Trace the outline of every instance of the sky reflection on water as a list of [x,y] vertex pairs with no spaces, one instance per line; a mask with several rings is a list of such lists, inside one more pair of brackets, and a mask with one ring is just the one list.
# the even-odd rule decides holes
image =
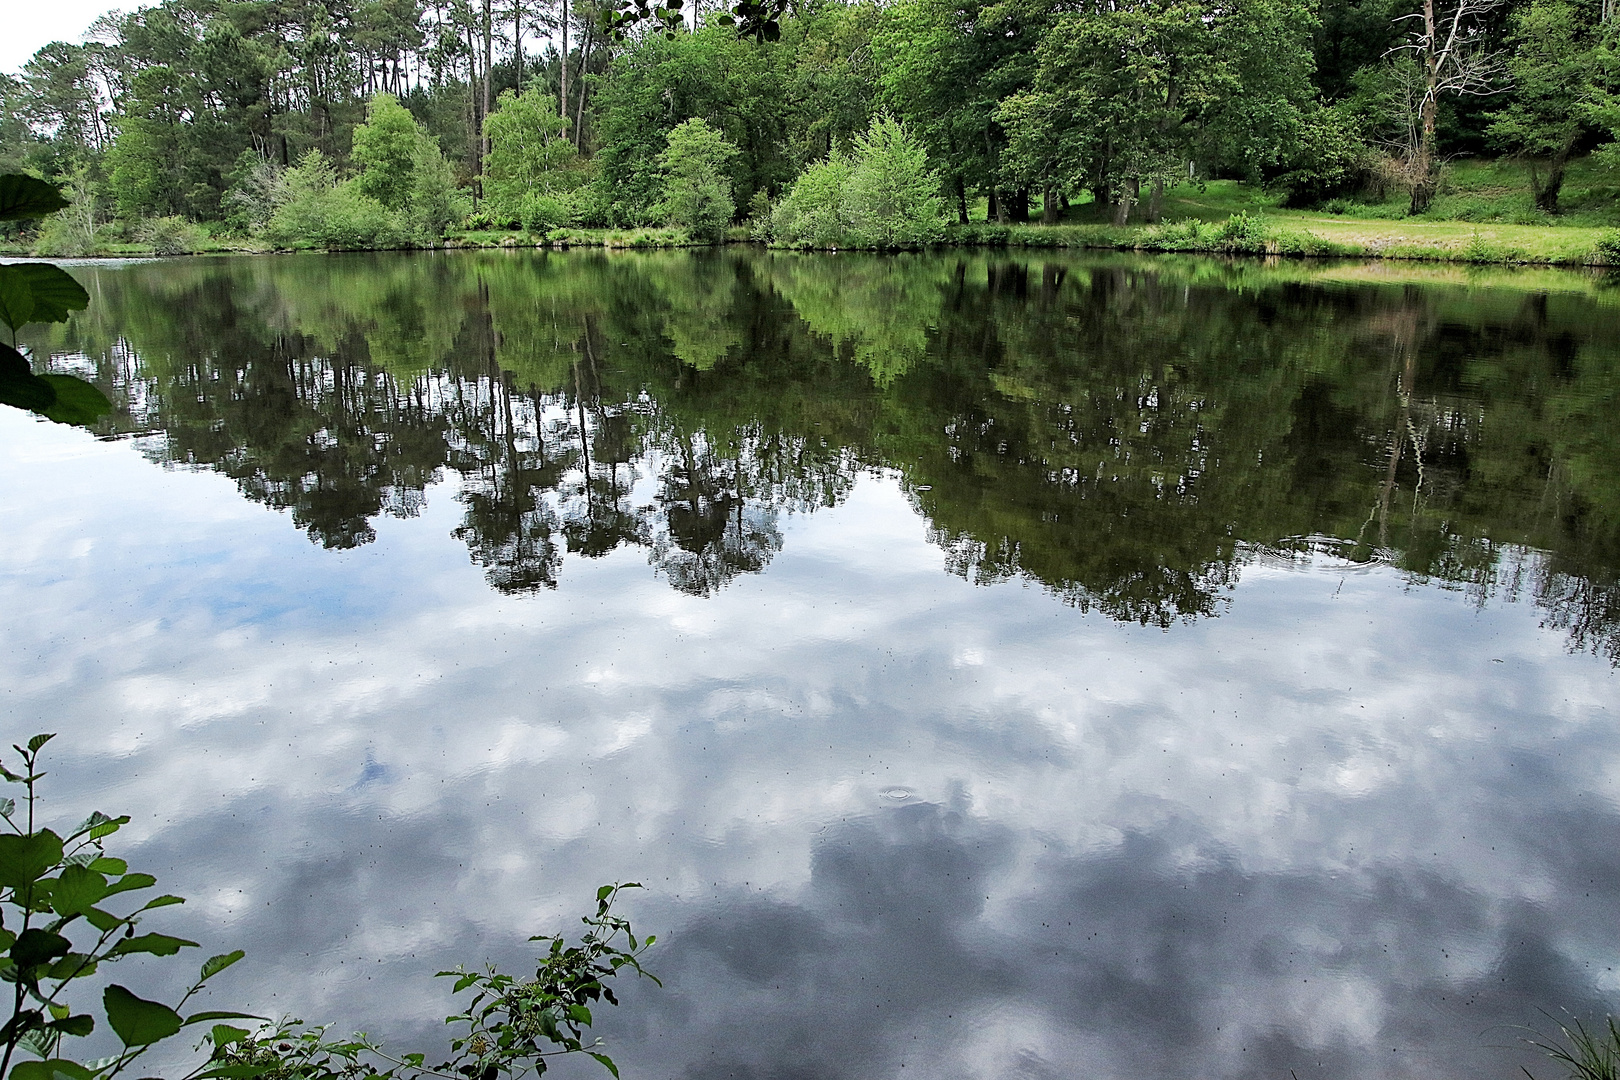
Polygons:
[[[1224,552],[1166,587],[1175,619],[1144,621],[1129,583],[1104,602],[1078,603],[1045,548],[1040,504],[995,520],[1025,547],[1017,574],[955,573],[970,530],[939,524],[971,477],[921,458],[837,465],[837,497],[782,504],[768,562],[705,591],[675,588],[650,539],[564,560],[554,587],[503,593],[456,535],[483,480],[448,467],[407,516],[370,518],[375,538],[354,547],[314,545],[220,471],[156,469],[173,439],[106,443],[6,411],[0,418],[8,549],[0,564],[1,688],[8,731],[61,730],[52,755],[62,810],[129,811],[134,862],[192,901],[172,920],[181,934],[250,953],[213,1000],[420,1041],[446,1011],[434,969],[487,956],[520,965],[527,933],[552,930],[604,880],[645,881],[629,912],[662,939],[651,965],[667,987],[638,986],[602,1027],[628,1077],[1445,1076],[1508,1077],[1533,1059],[1511,1046],[1540,1008],[1594,1014],[1620,998],[1614,927],[1620,914],[1620,741],[1614,733],[1615,667],[1551,620],[1545,594],[1500,583],[1602,546],[1594,540],[1548,556],[1487,519],[1492,587],[1394,562],[1285,551],[1313,522],[1264,535],[1141,534],[1175,551]],[[1468,533],[1469,492],[1497,428],[1486,422],[1446,513],[1446,536]],[[658,465],[637,456],[628,506],[656,504]],[[1352,441],[1344,475],[1381,477],[1381,446]],[[1188,619],[1182,582],[1208,579],[1214,565],[1209,612]],[[1186,501],[1194,521],[1242,504]],[[1602,584],[1602,559],[1575,577]],[[1001,403],[958,397],[957,412]]]

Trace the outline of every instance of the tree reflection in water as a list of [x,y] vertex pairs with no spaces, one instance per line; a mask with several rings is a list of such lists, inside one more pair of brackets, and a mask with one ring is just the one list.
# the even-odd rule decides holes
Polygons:
[[1620,494],[1608,480],[1620,455],[1620,306],[1578,278],[1379,283],[1369,269],[1116,256],[1027,258],[979,253],[878,258],[731,252],[633,254],[466,253],[234,259],[84,269],[97,302],[35,345],[62,357],[87,358],[120,408],[103,430],[161,432],[149,451],[161,463],[217,469],[330,549],[369,543],[378,515],[414,516],[447,470],[457,475],[465,519],[455,532],[497,590],[555,588],[570,559],[638,547],[673,588],[702,597],[767,566],[783,545],[782,516],[838,505],[864,471],[898,474],[951,572],[978,583],[1030,579],[1070,604],[1161,628],[1216,614],[1249,561],[1323,552],[1354,561],[1389,560],[1414,577],[1488,598],[1530,596],[1574,645],[1620,661]]

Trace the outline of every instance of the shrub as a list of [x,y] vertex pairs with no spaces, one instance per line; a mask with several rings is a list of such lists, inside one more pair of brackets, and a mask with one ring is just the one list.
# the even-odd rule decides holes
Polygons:
[[281,247],[308,243],[333,249],[359,249],[398,246],[403,240],[405,231],[397,217],[378,201],[363,194],[355,182],[338,183],[330,162],[317,150],[312,150],[286,174],[287,199],[274,213],[265,230],[265,237]]
[[1372,166],[1370,152],[1359,134],[1358,125],[1348,112],[1339,108],[1317,107],[1304,118],[1295,150],[1288,162],[1288,170],[1271,185],[1284,193],[1284,206],[1305,207],[1319,205],[1331,197],[1346,195],[1365,186]]
[[410,230],[420,241],[435,241],[441,239],[466,212],[468,199],[456,186],[453,170],[442,154],[436,140],[424,134],[417,140],[414,150],[414,164],[405,217]]
[[1596,243],[1594,252],[1605,264],[1613,266],[1620,266],[1620,230],[1610,230],[1600,236]]
[[776,242],[789,246],[826,248],[844,246],[849,227],[844,207],[844,188],[854,167],[848,159],[835,153],[825,160],[809,164],[795,181],[777,206],[771,218],[771,231]]
[[34,249],[37,254],[64,257],[87,255],[101,250],[107,245],[106,227],[98,223],[96,190],[88,170],[82,167],[71,175],[64,191],[70,203],[67,207],[45,219],[36,238]]
[[169,256],[195,253],[203,247],[206,236],[200,227],[178,216],[167,216],[147,219],[138,224],[135,230],[135,239],[140,243],[151,247],[155,254]]
[[1250,217],[1246,210],[1232,215],[1217,227],[1209,238],[1210,243],[1218,251],[1238,253],[1261,253],[1265,251],[1270,235],[1270,230],[1261,217]]
[[571,216],[570,209],[566,201],[557,197],[536,192],[531,192],[524,196],[521,205],[521,225],[528,231],[544,235],[569,225]]
[[874,118],[866,134],[858,137],[854,168],[845,184],[844,195],[852,238],[858,246],[885,248],[915,246],[937,241],[943,233],[944,214],[937,175],[928,169],[926,150],[898,121],[886,113]]
[[252,151],[244,151],[238,160],[233,183],[220,200],[232,227],[242,232],[257,233],[263,229],[279,207],[288,197],[285,169],[279,163],[263,157]]
[[693,118],[679,125],[668,133],[666,149],[660,154],[659,162],[664,178],[664,193],[658,209],[669,224],[683,226],[693,238],[713,242],[721,241],[735,214],[732,183],[726,171],[739,151],[702,118]]
[[746,239],[750,239],[762,243],[767,243],[771,240],[773,211],[767,189],[761,188],[756,190],[750,200]]
[[859,137],[853,158],[835,154],[805,167],[771,216],[771,233],[776,242],[789,246],[822,248],[851,247],[891,248],[917,246],[938,240],[944,235],[944,215],[937,176],[927,168],[926,152],[901,123],[886,115],[874,118],[865,135]]

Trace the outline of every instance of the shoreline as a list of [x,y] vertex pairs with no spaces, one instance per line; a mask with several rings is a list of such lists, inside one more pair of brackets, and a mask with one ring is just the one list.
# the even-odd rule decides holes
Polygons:
[[751,244],[776,250],[833,253],[852,251],[901,251],[998,248],[1080,250],[1290,259],[1356,259],[1530,267],[1607,268],[1618,264],[1600,251],[1599,242],[1609,230],[1578,226],[1477,225],[1465,222],[1417,222],[1399,225],[1380,219],[1326,218],[1306,222],[1295,216],[1246,218],[1237,229],[1229,227],[1236,216],[1227,223],[1185,220],[1155,225],[969,223],[950,225],[945,240],[932,244],[890,249],[814,248],[764,243],[747,237],[740,226],[723,241],[694,241],[677,228],[609,229],[563,229],[546,235],[511,231],[474,231],[453,235],[438,243],[384,248],[273,248],[245,238],[229,238],[190,252],[164,252],[134,244],[80,255],[40,255],[19,246],[0,247],[0,258],[32,258],[63,261],[253,254],[337,253],[374,251],[513,250],[647,250]]

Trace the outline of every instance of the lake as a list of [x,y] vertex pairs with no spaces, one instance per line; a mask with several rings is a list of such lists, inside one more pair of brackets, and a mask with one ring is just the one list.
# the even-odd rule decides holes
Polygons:
[[[73,322],[27,339],[41,360],[95,380],[117,404],[95,435],[0,409],[0,624],[6,741],[52,730],[46,814],[131,813],[117,850],[190,903],[152,925],[249,958],[215,983],[209,1006],[297,1016],[433,1052],[450,1002],[440,968],[492,959],[521,970],[531,934],[568,928],[603,882],[643,882],[625,902],[664,986],[629,985],[596,1025],[629,1078],[1500,1077],[1563,1075],[1524,1047],[1525,1026],[1600,1016],[1620,999],[1620,293],[1577,273],[986,251],[884,257],[727,251],[634,253],[509,251],[252,257],[68,265],[93,297]],[[156,962],[118,974],[153,994],[194,969]],[[558,1076],[604,1075],[593,1062],[566,1061]]]

